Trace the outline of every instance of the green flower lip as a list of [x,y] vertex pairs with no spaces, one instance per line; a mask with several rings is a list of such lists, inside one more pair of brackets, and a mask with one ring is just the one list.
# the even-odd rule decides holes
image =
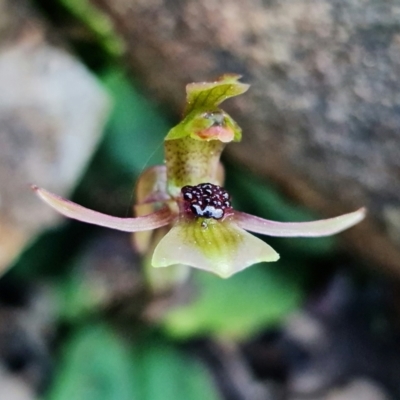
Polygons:
[[205,270],[226,278],[256,263],[277,261],[280,257],[270,246],[247,231],[269,236],[304,237],[316,237],[336,234],[355,225],[365,217],[366,211],[363,207],[355,212],[324,220],[299,223],[285,223],[264,219],[235,210],[231,207],[230,196],[222,186],[224,170],[219,161],[220,155],[226,143],[241,140],[241,129],[231,117],[218,107],[225,100],[245,92],[249,86],[239,82],[240,75],[227,74],[214,82],[195,83],[187,85],[187,101],[183,120],[169,131],[165,139],[165,165],[152,167],[144,172],[139,179],[136,189],[137,203],[135,207],[136,218],[118,218],[88,209],[38,187],[32,186],[39,198],[63,215],[83,222],[128,232],[134,232],[137,249],[143,254],[148,249],[154,249],[152,263],[153,267],[165,267],[182,264]]

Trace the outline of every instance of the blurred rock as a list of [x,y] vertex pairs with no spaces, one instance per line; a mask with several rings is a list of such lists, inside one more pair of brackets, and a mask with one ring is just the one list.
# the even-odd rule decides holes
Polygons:
[[380,387],[373,382],[367,379],[358,379],[351,382],[341,389],[337,389],[333,391],[327,396],[326,395],[326,400],[389,400],[390,398]]
[[11,375],[7,372],[0,370],[0,398],[10,400],[32,400],[37,399],[37,397],[33,390],[30,387],[20,380]]
[[64,196],[71,191],[91,156],[101,135],[110,107],[110,100],[97,81],[79,61],[62,49],[49,44],[46,38],[46,26],[23,1],[3,0],[0,3],[0,55],[0,271],[4,270],[20,252],[28,241],[32,240],[40,230],[56,221],[56,214],[39,202],[29,189],[29,184],[34,183]]
[[365,222],[342,236],[348,244],[367,260],[400,275],[400,253],[398,249],[400,234],[400,157],[400,113],[400,3],[393,1],[366,0],[314,1],[309,0],[267,1],[250,0],[244,5],[242,0],[171,1],[123,0],[90,0],[108,14],[115,23],[115,29],[125,38],[128,50],[127,57],[134,72],[152,93],[176,112],[181,111],[184,101],[184,87],[188,82],[212,79],[225,72],[241,73],[252,86],[247,94],[229,102],[227,108],[244,129],[243,144],[228,146],[229,156],[278,184],[289,196],[327,216],[349,211],[363,205],[368,207],[370,214],[381,225]]

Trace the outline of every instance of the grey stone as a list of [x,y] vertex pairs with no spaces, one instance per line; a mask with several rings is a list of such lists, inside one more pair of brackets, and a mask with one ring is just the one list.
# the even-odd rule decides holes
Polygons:
[[326,400],[390,400],[390,397],[376,384],[372,381],[368,379],[364,378],[360,378],[351,382],[344,387],[339,389],[333,390],[326,398]]
[[[7,16],[20,22],[16,26],[10,22],[5,28],[0,17],[0,30],[9,28],[12,32],[0,43],[0,272],[6,268],[32,238],[45,227],[55,223],[57,215],[41,203],[29,189],[29,184],[33,183],[65,196],[72,190],[92,154],[101,135],[110,107],[110,101],[108,96],[90,72],[75,58],[64,50],[49,43],[45,36],[45,27],[35,15],[27,11],[22,19],[20,10]],[[0,7],[8,8],[12,2],[2,1]]]

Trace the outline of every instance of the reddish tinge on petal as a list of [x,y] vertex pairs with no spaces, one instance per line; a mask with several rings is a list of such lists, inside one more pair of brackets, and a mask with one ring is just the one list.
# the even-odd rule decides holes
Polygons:
[[174,219],[168,207],[165,207],[160,210],[145,216],[134,218],[123,218],[115,217],[92,210],[86,208],[36,186],[32,185],[32,188],[40,198],[54,209],[65,216],[74,219],[84,222],[127,232],[133,232],[156,229],[168,224]]
[[306,222],[291,222],[287,223],[274,221],[265,219],[241,212],[237,211],[234,212],[234,219],[238,226],[249,231],[265,235],[280,237],[319,237],[332,235],[340,232],[353,226],[365,218],[366,211],[365,207],[354,212],[328,219]]
[[205,140],[218,140],[224,143],[228,143],[234,140],[234,131],[231,129],[226,127],[220,126],[212,126],[212,127],[196,132],[198,138]]
[[229,217],[219,221],[214,219],[200,218],[193,219],[181,217],[169,232],[161,239],[154,252],[152,262],[153,267],[166,267],[176,264],[184,264],[214,273],[223,278],[227,278],[236,273],[256,263],[277,261],[280,257],[270,246],[242,229]]

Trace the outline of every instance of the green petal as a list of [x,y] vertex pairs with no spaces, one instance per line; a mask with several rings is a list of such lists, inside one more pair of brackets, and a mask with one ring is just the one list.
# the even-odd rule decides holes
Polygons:
[[269,245],[240,228],[229,218],[222,221],[201,218],[191,219],[182,217],[160,242],[154,252],[152,262],[153,267],[165,267],[175,264],[185,264],[200,269],[212,272],[223,278],[227,278],[232,275],[256,263],[264,261],[269,262],[278,260],[279,256]]
[[249,87],[249,85],[238,82],[241,76],[234,74],[225,74],[215,82],[205,82],[188,84],[186,88],[187,96],[187,103],[185,112],[185,116],[195,109],[204,108],[213,108],[217,106],[227,99],[241,94],[247,91]]
[[225,143],[233,141],[239,142],[242,137],[242,131],[238,124],[223,110],[216,108],[206,108],[196,108],[190,113],[177,125],[170,130],[165,138],[166,141],[180,139],[189,137],[201,141],[219,140]]
[[176,126],[169,131],[165,139],[166,141],[190,137],[202,141],[219,140],[225,143],[241,140],[242,131],[235,121],[225,112],[217,107],[224,101],[231,97],[237,96],[247,91],[249,87],[249,85],[238,82],[240,75],[230,74],[226,74],[215,82],[192,83],[186,86],[187,96],[187,101],[183,120]]

